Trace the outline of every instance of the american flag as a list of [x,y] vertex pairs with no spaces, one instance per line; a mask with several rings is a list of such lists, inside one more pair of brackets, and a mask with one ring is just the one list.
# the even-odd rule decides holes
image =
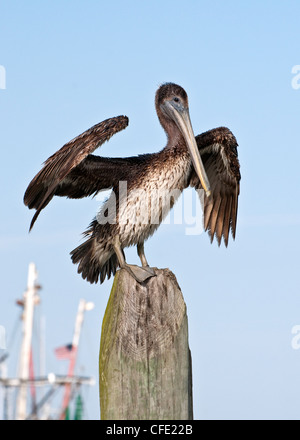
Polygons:
[[58,359],[70,359],[74,356],[75,352],[76,351],[74,346],[71,344],[67,344],[67,345],[60,347],[56,348],[55,350],[55,354]]

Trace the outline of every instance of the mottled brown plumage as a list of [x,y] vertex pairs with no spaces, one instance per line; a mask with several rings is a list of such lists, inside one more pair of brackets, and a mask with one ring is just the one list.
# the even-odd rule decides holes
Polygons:
[[[240,168],[238,159],[237,148],[238,145],[236,139],[229,129],[224,127],[220,127],[206,132],[196,136],[196,140],[207,175],[211,185],[212,195],[211,201],[204,197],[204,204],[203,208],[204,214],[204,228],[209,234],[212,242],[215,235],[220,246],[222,237],[226,246],[228,245],[229,231],[231,227],[233,238],[235,238],[240,176]],[[198,189],[202,189],[196,173],[192,170],[190,185]]]
[[[43,168],[34,178],[29,185],[24,196],[24,203],[30,209],[35,208],[36,212],[31,223],[30,228],[31,230],[40,212],[50,201],[56,193],[60,189],[60,185],[65,183],[64,178],[68,182],[67,176],[92,152],[119,131],[127,127],[129,119],[125,116],[118,116],[120,117],[111,118],[95,125],[66,144],[54,154],[47,159]],[[89,182],[86,178],[84,182],[83,196],[90,195],[94,192],[88,193]],[[88,164],[90,157],[85,165],[79,166],[78,172],[82,171],[88,173]],[[74,193],[75,198],[79,198],[81,184],[76,185],[77,189]],[[72,196],[67,193],[62,195]]]
[[[125,263],[123,248],[132,245],[137,245],[144,272],[152,275],[143,252],[143,242],[152,235],[175,202],[181,192],[189,186],[199,189],[205,188],[203,199],[204,226],[213,241],[215,235],[220,246],[222,237],[227,247],[230,228],[235,238],[240,175],[236,139],[229,129],[222,127],[211,130],[194,137],[189,119],[187,94],[180,86],[170,83],[161,86],[156,93],[155,104],[158,117],[167,135],[168,139],[166,147],[157,153],[125,158],[105,158],[90,154],[113,135],[128,126],[128,117],[122,116],[109,119],[94,126],[65,145],[45,162],[44,166],[28,186],[24,198],[25,205],[36,210],[29,229],[31,229],[39,213],[50,201],[54,195],[78,198],[94,195],[101,190],[111,188],[116,201],[116,221],[112,224],[108,222],[102,225],[98,215],[92,222],[86,233],[87,240],[71,252],[72,260],[78,267],[78,272],[91,283],[102,282],[113,274],[119,266],[127,268],[139,280],[139,275]],[[151,204],[159,220],[157,224],[152,223],[149,216],[150,208],[138,191],[151,198]],[[176,195],[170,201],[158,200],[157,189],[171,192],[177,190]],[[125,204],[120,195],[120,184],[126,182],[128,196]],[[100,212],[100,218],[108,212],[113,200],[112,195]],[[148,223],[143,225],[146,216]]]

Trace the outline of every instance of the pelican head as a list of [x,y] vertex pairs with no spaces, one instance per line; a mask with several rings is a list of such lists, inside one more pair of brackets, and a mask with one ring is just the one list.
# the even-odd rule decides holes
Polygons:
[[171,83],[165,83],[157,91],[155,101],[157,113],[161,123],[168,135],[170,141],[172,130],[170,130],[170,122],[174,124],[178,128],[184,139],[191,156],[192,162],[199,178],[202,186],[206,193],[207,197],[211,196],[210,186],[199,152],[196,142],[190,118],[187,93],[185,91],[181,86]]

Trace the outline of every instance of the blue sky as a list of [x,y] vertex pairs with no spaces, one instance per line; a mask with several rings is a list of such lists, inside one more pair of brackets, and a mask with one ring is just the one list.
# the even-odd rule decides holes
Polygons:
[[[292,327],[300,323],[299,238],[300,213],[299,200],[299,136],[300,90],[292,87],[292,67],[299,64],[299,27],[300,5],[298,1],[177,1],[127,2],[77,1],[13,1],[0,2],[0,63],[6,70],[6,89],[0,89],[1,196],[0,239],[1,292],[0,325],[5,326],[9,342],[19,312],[14,301],[22,295],[26,284],[28,264],[34,260],[39,272],[39,281],[43,285],[39,314],[46,317],[47,371],[64,371],[67,365],[55,361],[52,349],[71,340],[79,299],[84,298],[95,303],[95,309],[86,314],[79,361],[80,372],[97,378],[97,364],[102,319],[112,284],[111,280],[101,285],[91,285],[81,279],[69,257],[69,252],[81,242],[81,235],[97,211],[99,203],[94,199],[78,200],[55,199],[41,214],[32,232],[27,234],[32,214],[23,204],[22,199],[27,185],[46,159],[66,142],[101,120],[121,114],[129,116],[129,127],[95,153],[106,156],[126,156],[157,151],[165,145],[166,139],[155,114],[154,95],[158,86],[167,80],[183,85],[189,96],[191,121],[196,134],[221,125],[229,127],[238,138],[242,177],[236,242],[231,240],[227,249],[211,244],[207,235],[189,236],[185,234],[186,225],[165,225],[145,244],[146,255],[151,265],[170,268],[175,274],[182,289],[188,312],[190,345],[193,359],[194,415],[196,419],[298,419],[300,415],[300,351],[292,348]],[[99,418],[98,385],[87,392],[86,417]],[[128,262],[138,262],[135,249],[126,251]]]

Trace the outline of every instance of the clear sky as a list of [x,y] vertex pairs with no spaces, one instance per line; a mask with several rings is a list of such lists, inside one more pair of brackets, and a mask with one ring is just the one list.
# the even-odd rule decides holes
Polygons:
[[[20,312],[14,304],[26,287],[28,264],[35,261],[43,288],[38,314],[46,318],[47,371],[65,372],[66,364],[55,360],[53,348],[71,341],[79,298],[95,302],[95,309],[86,314],[79,356],[78,373],[97,377],[99,343],[102,319],[112,284],[111,280],[95,286],[81,279],[70,259],[69,252],[81,242],[81,234],[95,215],[99,204],[95,199],[77,200],[55,199],[41,214],[32,232],[27,234],[32,214],[23,204],[23,194],[29,182],[47,158],[65,143],[91,126],[108,117],[127,114],[130,126],[95,153],[106,156],[126,156],[157,151],[165,145],[166,139],[155,114],[154,95],[158,86],[165,81],[175,82],[184,87],[189,96],[191,121],[196,134],[221,125],[229,127],[237,137],[242,176],[236,241],[230,241],[227,249],[210,243],[207,234],[186,235],[186,225],[163,225],[144,247],[151,266],[171,268],[181,287],[188,310],[190,347],[193,361],[194,415],[196,419],[300,419],[300,351],[292,348],[292,327],[300,324],[299,237],[300,215],[299,148],[300,94],[294,66],[300,65],[300,1],[268,0],[247,2],[237,1],[113,1],[0,1],[0,64],[6,73],[5,88],[0,90],[1,200],[0,233],[0,259],[1,281],[0,324],[6,328],[8,344],[13,338],[14,327]],[[86,393],[86,418],[99,418],[98,389],[97,385]],[[128,262],[138,263],[135,250],[126,251]],[[11,359],[10,374],[15,375],[15,367]],[[17,351],[19,340],[12,349]]]

